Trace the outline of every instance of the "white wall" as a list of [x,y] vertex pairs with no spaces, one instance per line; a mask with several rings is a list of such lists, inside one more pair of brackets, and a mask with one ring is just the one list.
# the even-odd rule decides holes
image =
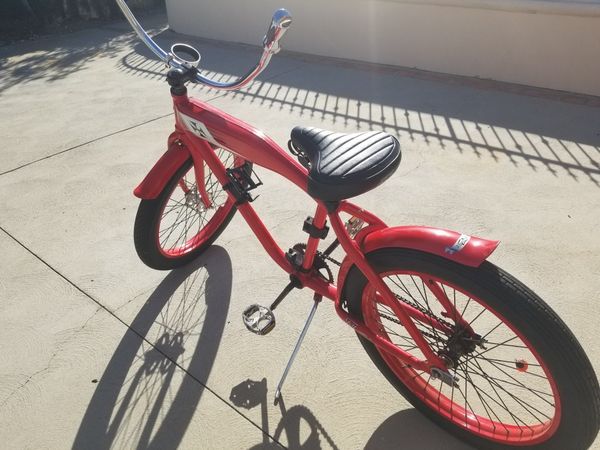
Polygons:
[[282,44],[285,49],[314,54],[416,68],[440,72],[479,77],[588,94],[600,95],[600,0],[584,2],[562,0],[256,0],[166,0],[170,27],[182,33],[222,40],[259,45],[272,13],[276,8],[285,7],[293,14],[294,22]]

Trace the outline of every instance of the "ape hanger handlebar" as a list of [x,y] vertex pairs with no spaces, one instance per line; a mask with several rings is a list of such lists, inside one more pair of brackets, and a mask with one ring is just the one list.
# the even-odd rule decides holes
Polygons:
[[[228,90],[240,89],[255,79],[268,65],[272,56],[281,50],[279,42],[291,24],[292,18],[289,12],[283,8],[274,12],[269,28],[263,39],[263,52],[257,64],[245,74],[232,82],[222,83],[202,76],[198,71],[191,81],[203,84],[215,89]],[[200,54],[196,49],[186,44],[175,44],[168,53],[160,47],[146,32],[127,5],[124,0],[115,0],[133,29],[145,45],[160,59],[171,68],[178,68],[189,69],[199,62]],[[184,59],[180,54],[192,55],[192,60]]]

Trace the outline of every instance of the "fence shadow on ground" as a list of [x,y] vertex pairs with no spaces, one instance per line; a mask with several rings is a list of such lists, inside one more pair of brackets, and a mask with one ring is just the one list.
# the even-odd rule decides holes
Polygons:
[[186,267],[171,272],[148,298],[120,342],[100,379],[80,425],[72,448],[79,449],[133,448],[167,450],[178,448],[204,392],[204,385],[212,369],[226,321],[230,301],[232,276],[230,258],[222,247],[213,246],[200,258]]
[[[264,108],[298,116],[300,123],[317,126],[324,124],[341,130],[382,129],[410,141],[418,141],[431,150],[454,151],[510,161],[515,167],[525,167],[535,172],[548,172],[557,177],[566,176],[578,182],[585,181],[600,186],[600,99],[588,97],[587,105],[584,97],[549,92],[544,99],[544,91],[515,85],[487,84],[481,80],[447,76],[412,70],[285,53],[275,58],[265,73],[246,90],[224,94],[241,103],[256,104]],[[23,82],[35,80],[56,81],[86,69],[86,62],[98,57],[115,57],[117,69],[138,77],[164,80],[165,67],[120,23],[117,30],[106,27],[0,48],[0,93]],[[229,81],[255,63],[260,52],[256,47],[228,44],[181,35],[162,29],[155,38],[165,48],[178,41],[191,42],[203,52],[201,67],[204,74],[219,81]],[[507,92],[501,93],[488,86],[504,86]],[[575,97],[580,104],[567,103]],[[130,46],[133,50],[121,56]],[[210,91],[213,97],[221,93]],[[192,92],[206,89],[194,88]]]
[[[538,98],[544,93],[538,90],[533,97],[531,88],[522,87],[523,95],[517,95],[520,86],[506,85],[509,92],[498,93],[498,89],[477,89],[469,86],[469,79],[448,76],[444,83],[441,76],[417,71],[290,54],[284,54],[273,59],[285,59],[293,69],[281,70],[270,68],[246,90],[223,94],[238,101],[297,115],[304,124],[318,126],[325,121],[340,130],[381,129],[411,141],[417,140],[434,149],[473,153],[479,157],[490,156],[495,160],[506,159],[516,167],[526,167],[535,172],[547,171],[557,177],[566,175],[576,181],[588,181],[600,188],[600,109],[595,98],[590,98],[590,106],[552,100],[569,97],[549,93],[550,98]],[[166,30],[155,37],[164,48],[177,41],[190,42],[198,47],[203,54],[201,66],[204,75],[224,82],[232,80],[257,59],[260,50],[249,46],[233,45],[184,36]],[[117,63],[121,70],[135,76],[159,80],[164,80],[164,65],[153,57],[143,44],[139,43]],[[205,88],[194,87],[192,91],[210,92]]]

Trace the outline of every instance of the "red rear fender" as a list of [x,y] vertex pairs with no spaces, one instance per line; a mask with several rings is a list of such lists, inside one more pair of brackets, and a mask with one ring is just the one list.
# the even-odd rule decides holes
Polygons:
[[437,255],[464,265],[476,267],[486,260],[499,244],[499,241],[480,238],[466,235],[453,231],[429,227],[417,226],[403,226],[382,229],[369,234],[362,240],[362,249],[365,254],[381,248],[392,247],[413,249]]
[[[499,245],[499,241],[486,239],[470,236],[447,230],[429,227],[417,226],[403,226],[379,229],[376,228],[365,236],[361,236],[358,242],[362,250],[366,254],[382,248],[404,248],[417,250],[437,255],[449,260],[468,266],[476,267],[483,263]],[[353,264],[347,256],[343,262],[338,275],[338,292],[341,296],[346,276]]]

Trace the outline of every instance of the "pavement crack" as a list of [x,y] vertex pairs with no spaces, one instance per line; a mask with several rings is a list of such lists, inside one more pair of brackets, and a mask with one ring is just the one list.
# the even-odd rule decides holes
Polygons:
[[116,308],[111,310],[111,314],[115,314],[123,309],[133,302],[144,296],[149,296],[153,291],[153,289],[148,289],[143,291],[139,294],[134,296],[129,300],[122,304]]
[[161,115],[133,125],[118,130],[98,137],[65,149],[37,159],[0,173],[0,176],[8,174],[29,166],[37,163],[71,151],[99,141],[104,139],[136,128],[161,119],[173,115],[173,111],[169,113]]
[[[14,172],[29,166],[46,160],[99,141],[107,138],[139,127],[163,118],[173,115],[173,111],[167,114],[163,114],[147,120],[112,132],[73,146],[31,161],[0,173],[1,176]],[[263,81],[270,81],[278,77],[282,76],[295,70],[303,64],[300,64],[292,68],[264,78]],[[213,96],[204,101],[208,103],[227,95],[229,91],[224,92]]]
[[98,307],[90,317],[74,332],[72,336],[71,336],[62,343],[65,343],[69,341],[72,337],[76,335],[87,327],[88,323],[100,312],[104,309],[100,307]]
[[98,307],[90,317],[79,327],[68,336],[60,342],[56,344],[56,348],[50,357],[45,367],[28,376],[27,379],[16,388],[4,399],[0,405],[0,407],[4,407],[10,400],[36,377],[50,370],[53,361],[63,349],[64,345],[70,341],[85,328],[88,324],[103,308]]
[[4,407],[10,400],[36,377],[39,375],[48,371],[54,358],[55,358],[59,351],[58,350],[53,353],[45,367],[39,370],[28,376],[26,380],[23,382],[16,388],[4,399],[0,405],[0,407]]

